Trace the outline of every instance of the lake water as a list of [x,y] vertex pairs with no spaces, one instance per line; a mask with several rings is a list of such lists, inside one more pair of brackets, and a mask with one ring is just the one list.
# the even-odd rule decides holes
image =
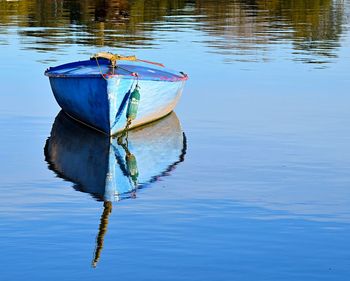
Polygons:
[[[177,0],[147,1],[136,0],[92,1],[44,0],[0,1],[0,56],[1,62],[0,133],[0,280],[100,280],[106,278],[113,280],[325,280],[348,280],[350,273],[350,27],[350,0],[235,0],[225,1]],[[141,170],[146,174],[137,191],[122,198],[103,202],[103,185],[89,190],[103,171],[105,142],[98,135],[62,117],[52,94],[48,80],[42,73],[47,67],[82,59],[102,50],[115,52],[161,62],[172,68],[186,72],[190,76],[175,115],[134,132],[133,152]],[[57,169],[49,149],[56,137],[61,152],[58,156],[69,162],[72,169]],[[84,151],[93,151],[93,159],[85,157]]]

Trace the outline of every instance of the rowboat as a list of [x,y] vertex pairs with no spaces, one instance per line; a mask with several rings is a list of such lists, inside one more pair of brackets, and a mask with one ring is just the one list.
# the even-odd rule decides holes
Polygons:
[[61,111],[56,118],[52,128],[50,136],[47,140],[44,151],[48,166],[57,176],[73,183],[73,187],[79,191],[89,193],[98,201],[115,202],[135,196],[136,191],[150,186],[164,176],[168,176],[171,171],[183,160],[186,153],[186,138],[181,128],[180,122],[174,112],[158,121],[147,124],[129,131],[126,142],[119,143],[117,138],[111,138],[74,121]]
[[103,52],[94,55],[88,60],[74,62],[48,68],[45,73],[49,78],[53,93],[60,107],[71,117],[110,136],[115,135],[124,130],[145,124],[161,118],[173,111],[182,94],[185,82],[189,78],[186,74],[165,68],[163,64],[138,59],[134,56],[126,57]]

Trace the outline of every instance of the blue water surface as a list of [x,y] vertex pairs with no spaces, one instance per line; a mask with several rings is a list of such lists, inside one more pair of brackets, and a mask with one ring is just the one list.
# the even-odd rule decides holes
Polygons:
[[[84,6],[78,1],[0,1],[0,56],[1,60],[0,133],[0,280],[100,280],[106,278],[113,280],[309,280],[348,280],[350,275],[350,110],[350,5],[348,0],[204,1],[86,1]],[[44,147],[60,110],[53,97],[48,80],[43,74],[47,67],[87,58],[92,54],[103,50],[117,52],[163,63],[170,68],[185,71],[190,77],[175,112],[187,139],[186,151],[170,169],[159,175],[128,199],[113,202],[113,209],[108,217],[102,252],[96,267],[92,266],[104,205],[95,194],[83,192],[76,183],[51,169],[45,157]],[[154,151],[155,158],[149,157],[150,169],[160,152],[165,159],[174,159],[170,151]]]

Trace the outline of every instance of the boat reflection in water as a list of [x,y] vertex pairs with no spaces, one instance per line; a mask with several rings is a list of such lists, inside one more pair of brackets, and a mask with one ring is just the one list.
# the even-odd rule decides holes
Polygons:
[[99,259],[103,245],[104,236],[107,230],[108,218],[112,210],[112,202],[128,198],[135,198],[137,190],[149,186],[153,182],[157,181],[160,177],[165,176],[179,163],[183,161],[186,153],[186,138],[181,128],[180,123],[174,112],[161,120],[133,130],[118,138],[111,138],[76,122],[61,111],[56,118],[51,131],[51,135],[46,142],[45,149],[45,158],[50,169],[60,177],[74,183],[73,187],[77,190],[91,194],[96,200],[104,202],[104,208],[96,241],[96,248],[93,263],[94,268]]

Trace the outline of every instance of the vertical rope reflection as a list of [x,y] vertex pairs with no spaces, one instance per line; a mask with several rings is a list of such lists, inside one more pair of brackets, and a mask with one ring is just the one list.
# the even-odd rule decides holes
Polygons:
[[104,201],[104,210],[101,216],[98,234],[96,238],[96,245],[94,253],[94,257],[92,263],[92,267],[96,268],[98,261],[99,261],[102,250],[103,249],[104,237],[107,231],[108,222],[109,216],[112,211],[112,202],[108,201]]

